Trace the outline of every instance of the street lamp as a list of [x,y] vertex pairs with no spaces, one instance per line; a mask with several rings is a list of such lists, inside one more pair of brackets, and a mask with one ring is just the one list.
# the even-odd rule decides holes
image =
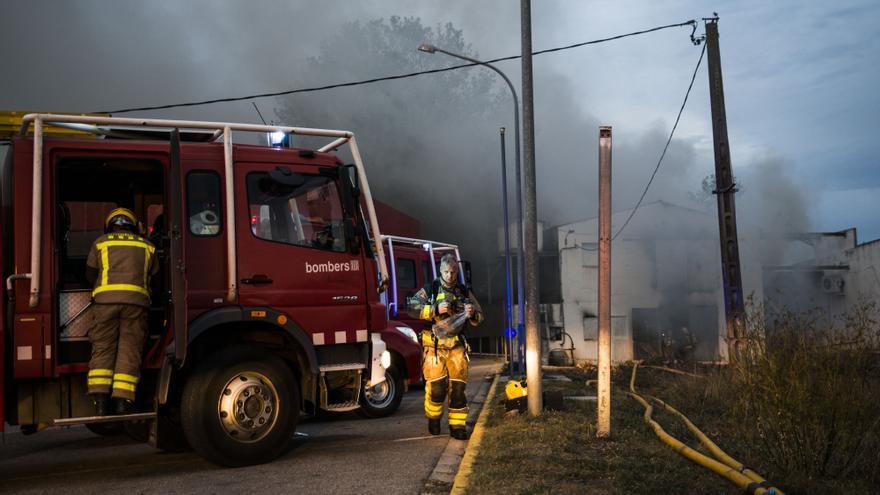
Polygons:
[[[517,338],[519,350],[518,355],[519,362],[523,364],[524,330],[524,290],[523,286],[524,280],[524,238],[521,176],[519,102],[515,88],[506,75],[493,65],[462,55],[447,51],[428,43],[423,43],[418,47],[419,51],[431,54],[438,52],[486,67],[494,71],[504,79],[510,89],[514,103],[515,157],[516,199],[518,212],[517,261],[517,290],[518,312]],[[505,219],[505,237],[509,240],[508,223]],[[504,187],[506,199],[506,182]],[[523,372],[522,365],[519,372]]]

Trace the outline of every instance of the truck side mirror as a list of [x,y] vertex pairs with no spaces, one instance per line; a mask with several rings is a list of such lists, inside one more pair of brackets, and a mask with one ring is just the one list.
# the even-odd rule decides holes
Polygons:
[[352,255],[356,255],[360,254],[361,248],[361,237],[360,230],[354,224],[353,220],[347,219],[345,222],[345,234],[349,244],[349,250]]
[[462,260],[461,259],[460,263],[463,275],[465,280],[465,284],[468,288],[472,287],[472,270],[470,261]]
[[358,181],[358,177],[357,170],[354,165],[339,165],[339,176],[341,185],[343,200],[343,206],[346,217],[351,218],[356,218],[356,213],[358,205],[358,199],[360,195],[360,190],[357,185]]

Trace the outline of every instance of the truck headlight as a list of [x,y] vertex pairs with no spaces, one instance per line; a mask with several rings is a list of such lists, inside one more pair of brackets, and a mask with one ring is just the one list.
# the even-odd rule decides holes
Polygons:
[[419,342],[418,336],[412,328],[404,326],[397,326],[396,329],[405,335],[418,344]]
[[390,353],[386,350],[381,355],[381,365],[384,369],[388,369],[390,367],[391,363],[391,357]]

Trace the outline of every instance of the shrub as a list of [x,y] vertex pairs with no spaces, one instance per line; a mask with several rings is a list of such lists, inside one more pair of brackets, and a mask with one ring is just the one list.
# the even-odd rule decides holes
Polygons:
[[730,367],[738,429],[750,446],[750,457],[758,457],[771,463],[786,480],[859,479],[875,485],[880,481],[880,376],[878,365],[880,354],[880,337],[873,304],[863,304],[841,317],[830,317],[818,310],[804,313],[781,313],[771,322],[765,322],[760,310],[750,310],[746,322],[747,338],[738,358]]

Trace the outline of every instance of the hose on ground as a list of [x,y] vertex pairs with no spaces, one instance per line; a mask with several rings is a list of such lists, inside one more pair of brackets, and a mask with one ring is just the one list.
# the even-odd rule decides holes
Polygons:
[[687,427],[698,439],[717,459],[713,459],[693,449],[669,434],[652,418],[653,407],[640,395],[635,390],[636,373],[639,363],[635,362],[631,377],[629,394],[645,408],[644,419],[652,428],[659,439],[671,447],[678,453],[699,465],[707,468],[732,482],[747,493],[758,495],[785,495],[782,491],[771,484],[755,472],[729,456],[713,442],[682,413],[658,398],[646,394],[646,396],[656,401],[669,411],[682,419]]
[[650,368],[665,371],[671,373],[687,376],[695,378],[706,378],[702,375],[701,375],[680,370],[663,366],[646,365],[642,365],[643,368]]
[[[767,481],[757,473],[730,456],[725,452],[707,436],[682,413],[669,404],[657,397],[647,394],[642,394],[661,405],[669,412],[679,417],[689,430],[699,441],[704,446],[709,450],[716,459],[744,474],[757,483],[764,483]],[[704,378],[704,376],[686,372],[666,367],[660,366],[640,365],[644,368],[650,368],[697,378]],[[636,367],[640,364],[636,362]]]
[[764,483],[767,481],[757,473],[730,456],[719,447],[710,439],[682,413],[667,403],[656,397],[645,394],[645,395],[661,405],[669,412],[679,417],[686,426],[694,435],[702,445],[706,447],[712,454],[718,460],[742,473],[757,483]]

